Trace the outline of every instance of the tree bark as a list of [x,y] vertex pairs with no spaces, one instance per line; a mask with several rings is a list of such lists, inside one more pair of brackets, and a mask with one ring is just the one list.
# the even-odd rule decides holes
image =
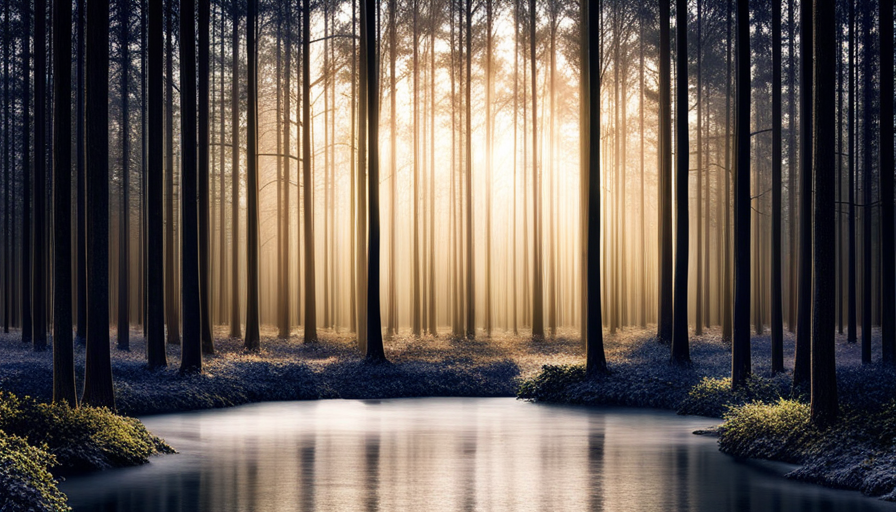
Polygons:
[[782,141],[782,79],[781,8],[780,1],[774,0],[772,4],[772,119],[773,126],[772,139],[772,174],[771,178],[772,204],[771,299],[772,373],[784,372],[783,353],[782,273],[781,263],[782,254],[781,239],[782,217],[782,160],[783,156]]
[[736,50],[737,54],[735,130],[736,143],[734,205],[735,216],[734,223],[735,243],[734,254],[735,278],[732,350],[732,386],[735,390],[744,385],[751,372],[750,339],[749,317],[750,313],[750,234],[751,212],[750,183],[750,118],[751,102],[749,0],[737,0],[736,37]]
[[881,121],[879,125],[880,135],[879,171],[880,179],[881,227],[880,261],[882,269],[881,280],[881,307],[882,359],[885,364],[896,364],[896,317],[894,289],[894,263],[896,256],[894,249],[894,175],[894,127],[893,123],[894,109],[893,26],[893,0],[879,0],[881,82],[880,83],[880,111]]
[[688,186],[689,164],[688,102],[687,13],[687,0],[676,0],[676,37],[677,41],[676,102],[676,242],[675,258],[674,311],[671,356],[672,361],[677,364],[685,364],[690,362],[688,337],[688,270],[689,248]]
[[303,26],[303,74],[303,91],[302,95],[303,121],[303,188],[305,271],[305,300],[304,343],[317,342],[316,317],[313,217],[311,152],[310,77],[310,0],[304,0],[302,16]]
[[86,132],[87,154],[86,198],[87,204],[88,304],[89,309],[86,352],[82,403],[89,406],[115,408],[109,341],[108,236],[108,178],[108,122],[109,6],[108,0],[92,0],[88,3],[87,20],[86,63]]
[[244,346],[246,350],[256,351],[260,348],[259,323],[259,229],[258,206],[257,131],[258,127],[257,110],[257,90],[258,84],[257,61],[257,19],[258,0],[248,0],[247,6],[246,29],[248,106],[247,111],[247,224],[246,228],[247,236],[247,283],[246,328]]
[[33,204],[32,275],[31,283],[32,291],[32,343],[34,351],[44,351],[47,347],[47,311],[46,290],[47,276],[46,257],[48,253],[46,231],[46,136],[48,119],[46,115],[46,37],[46,0],[35,0],[34,5],[34,74],[35,78],[34,95],[34,128]]
[[659,0],[659,23],[660,27],[659,56],[659,153],[658,157],[659,165],[658,223],[659,227],[659,282],[658,325],[657,339],[662,343],[672,343],[673,333],[672,215],[672,162],[671,129],[671,68],[670,0]]
[[215,354],[211,323],[210,252],[209,246],[211,234],[210,225],[210,154],[209,150],[210,130],[209,108],[210,92],[209,52],[210,0],[198,0],[198,110],[197,142],[198,160],[198,213],[199,317],[202,354]]

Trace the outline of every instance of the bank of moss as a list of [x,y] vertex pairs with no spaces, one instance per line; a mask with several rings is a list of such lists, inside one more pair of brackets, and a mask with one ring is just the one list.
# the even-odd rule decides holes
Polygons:
[[114,414],[107,409],[87,407],[71,408],[65,404],[41,403],[28,397],[18,397],[9,393],[0,391],[0,430],[26,440],[30,445],[39,447],[54,457],[53,473],[64,474],[119,467],[138,465],[148,462],[148,457],[157,453],[170,453],[174,450],[162,440],[148,432],[139,420]]
[[31,445],[23,438],[10,435],[0,430],[0,511],[23,511],[46,512],[69,511],[65,495],[58,490],[56,480],[48,469],[56,464],[56,458],[46,451]]

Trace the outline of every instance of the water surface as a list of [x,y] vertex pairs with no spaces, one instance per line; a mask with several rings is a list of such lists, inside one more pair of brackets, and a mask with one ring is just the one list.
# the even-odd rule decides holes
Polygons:
[[261,403],[226,409],[145,417],[143,421],[152,432],[166,439],[180,454],[155,457],[149,465],[72,478],[61,485],[75,511],[183,512],[276,511],[702,511],[709,512],[896,511],[896,505],[865,497],[856,492],[837,491],[781,478],[793,465],[739,461],[718,452],[715,439],[692,435],[692,431],[717,423],[713,419],[686,417],[655,410],[591,408],[531,404],[508,398],[427,398],[372,401],[336,400]]

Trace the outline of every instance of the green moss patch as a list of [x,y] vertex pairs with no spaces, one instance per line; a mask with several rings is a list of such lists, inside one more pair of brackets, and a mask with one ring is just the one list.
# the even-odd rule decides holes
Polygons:
[[29,445],[24,438],[8,435],[0,429],[0,511],[26,510],[38,512],[61,511],[69,511],[65,495],[58,490],[56,481],[48,469],[57,463],[55,457],[46,451]]
[[9,434],[26,439],[30,445],[41,447],[54,457],[57,464],[53,471],[63,474],[101,469],[138,465],[148,462],[148,457],[157,453],[170,453],[174,450],[162,440],[148,432],[139,420],[118,415],[104,408],[79,407],[73,409],[64,404],[44,404],[27,397],[22,398],[0,391],[0,429]]

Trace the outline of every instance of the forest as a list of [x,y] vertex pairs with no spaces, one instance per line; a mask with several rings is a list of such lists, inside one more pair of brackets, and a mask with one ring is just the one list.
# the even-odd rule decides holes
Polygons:
[[[679,408],[700,391],[738,407],[755,403],[763,385],[775,389],[770,399],[794,400],[824,443],[828,429],[856,436],[855,413],[896,406],[896,250],[894,246],[894,0],[115,0],[4,0],[1,8],[0,241],[1,394],[8,392],[70,407],[102,407],[132,415],[165,411],[163,391],[136,391],[178,376],[169,394],[183,393],[193,378],[222,379],[222,364],[293,364],[325,380],[318,361],[358,361],[370,375],[408,371],[408,361],[431,364],[448,391],[416,391],[406,396],[518,396],[538,401]],[[624,378],[640,356],[659,376],[685,386],[660,406],[626,393],[607,398],[607,382]],[[504,358],[516,366],[497,389],[452,391],[452,363],[469,356],[475,376]],[[174,411],[285,398],[260,391],[257,397],[170,406]],[[888,448],[889,488],[866,493],[884,495],[896,486],[896,455]],[[405,396],[402,392],[340,392],[339,397]],[[564,378],[591,388],[585,397]],[[808,451],[787,461],[806,463]]]

